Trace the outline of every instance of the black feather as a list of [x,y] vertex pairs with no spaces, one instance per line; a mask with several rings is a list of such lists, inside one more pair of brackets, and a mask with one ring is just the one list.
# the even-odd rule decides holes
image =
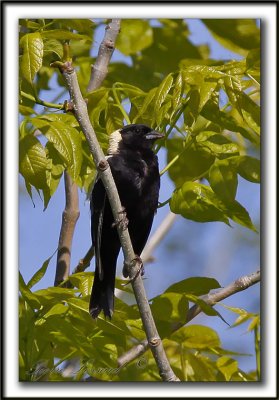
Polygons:
[[[152,150],[152,146],[155,140],[164,136],[144,125],[134,124],[125,127],[111,134],[108,160],[119,194],[122,205],[125,209],[129,223],[128,228],[135,254],[140,256],[149,236],[155,212],[157,208],[160,184],[160,180],[157,157]],[[114,309],[114,299],[115,277],[117,258],[121,247],[116,227],[112,225],[114,220],[107,196],[101,179],[97,179],[92,192],[91,201],[91,211],[92,217],[91,226],[92,240],[95,250],[96,265],[94,281],[89,306],[90,313],[95,319],[102,310],[105,316],[111,317]]]

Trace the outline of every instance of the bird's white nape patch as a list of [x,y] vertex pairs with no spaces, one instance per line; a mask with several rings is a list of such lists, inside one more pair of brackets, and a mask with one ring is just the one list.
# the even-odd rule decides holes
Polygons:
[[119,151],[119,144],[122,139],[122,137],[120,131],[121,130],[116,130],[116,131],[110,134],[109,139],[108,155],[110,155],[117,154]]

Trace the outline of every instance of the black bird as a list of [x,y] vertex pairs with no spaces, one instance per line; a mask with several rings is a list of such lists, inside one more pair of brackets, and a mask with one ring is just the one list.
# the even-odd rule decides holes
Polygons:
[[[125,210],[128,221],[128,229],[135,254],[140,256],[149,236],[155,212],[157,208],[160,184],[160,177],[158,167],[158,160],[152,149],[153,143],[164,135],[142,124],[131,124],[110,134],[107,158],[118,190],[121,203]],[[90,301],[89,310],[92,317],[96,318],[102,310],[105,316],[111,318],[114,308],[114,300],[115,278],[117,258],[121,247],[109,202],[101,179],[97,177],[91,196],[91,229],[92,241],[95,251],[95,276]]]

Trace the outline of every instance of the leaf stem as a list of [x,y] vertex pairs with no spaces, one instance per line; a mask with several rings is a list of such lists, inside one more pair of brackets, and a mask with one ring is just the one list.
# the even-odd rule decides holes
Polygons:
[[37,104],[41,105],[45,107],[58,109],[59,110],[63,110],[64,108],[64,104],[56,104],[47,102],[35,97],[30,94],[26,93],[22,91],[20,91],[20,95],[23,97],[35,102]]
[[131,122],[129,117],[122,105],[118,96],[117,91],[114,85],[113,84],[112,90],[114,98],[117,104],[117,105],[121,111],[123,115],[123,116],[128,124],[131,124]]

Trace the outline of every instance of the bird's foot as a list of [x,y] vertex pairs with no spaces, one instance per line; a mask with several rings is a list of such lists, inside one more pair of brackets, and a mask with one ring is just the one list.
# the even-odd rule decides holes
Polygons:
[[[145,271],[144,270],[144,266],[142,261],[140,257],[136,255],[134,259],[132,260],[131,264],[133,263],[134,264],[133,267],[138,267],[134,274],[134,276],[132,276],[126,284],[123,284],[123,286],[126,286],[137,278],[140,273],[142,277],[143,276]],[[129,275],[129,273],[131,266],[130,264],[126,264],[124,261],[123,274],[123,275],[126,279]]]
[[124,207],[122,207],[122,210],[117,213],[121,215],[120,216],[112,225],[112,227],[120,226],[122,230],[126,230],[128,227],[129,220],[128,220],[126,211]]

